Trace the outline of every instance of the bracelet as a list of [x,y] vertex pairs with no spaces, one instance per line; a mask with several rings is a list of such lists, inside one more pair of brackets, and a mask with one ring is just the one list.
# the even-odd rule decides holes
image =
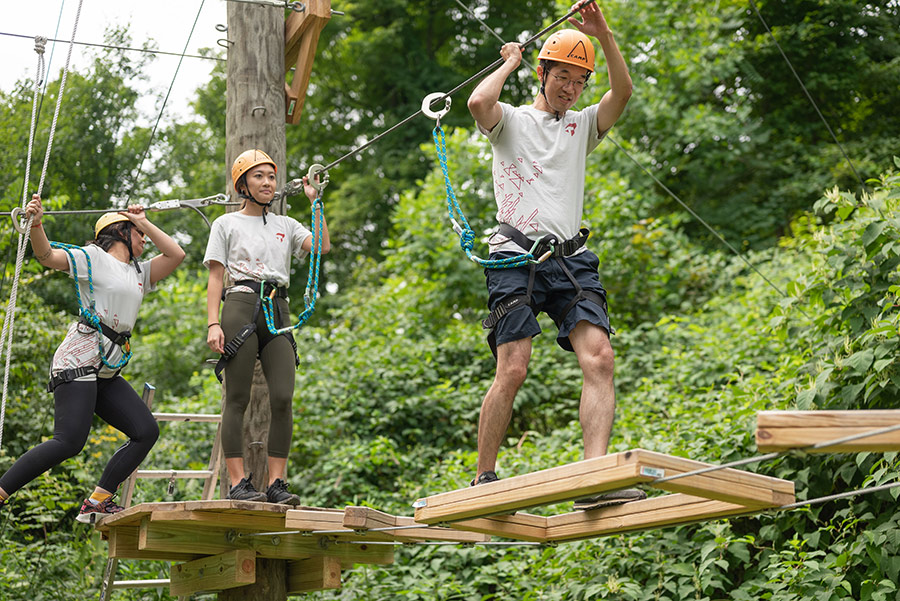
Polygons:
[[38,223],[32,224],[31,229],[42,227],[42,223],[40,222],[36,222]]
[[216,323],[208,324],[208,329],[213,326],[220,325],[220,323],[218,322],[214,322]]

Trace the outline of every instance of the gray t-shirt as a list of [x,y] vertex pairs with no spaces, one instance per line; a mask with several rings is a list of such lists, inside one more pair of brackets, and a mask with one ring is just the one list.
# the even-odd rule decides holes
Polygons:
[[[156,287],[150,284],[151,261],[140,262],[141,273],[137,271],[131,263],[124,263],[111,256],[96,245],[86,245],[85,250],[91,258],[91,276],[96,311],[102,322],[117,332],[131,331],[135,324],[144,295]],[[100,368],[99,377],[104,378],[112,377],[116,372],[101,365],[99,350],[101,341],[107,362],[115,366],[122,358],[122,349],[97,331],[77,321],[69,326],[65,338],[55,352],[51,365],[51,374],[63,370],[91,366]],[[89,307],[91,300],[88,279],[87,259],[81,250],[73,250],[83,306]],[[98,377],[94,374],[78,378],[79,381],[93,381]],[[68,257],[70,278],[73,274],[72,259]]]
[[[568,111],[558,121],[554,115],[527,105],[516,107],[500,102],[503,115],[491,132],[484,131],[493,146],[493,178],[498,222],[510,224],[534,240],[553,233],[561,242],[578,234],[583,212],[586,156],[596,148],[603,137],[597,133],[597,104],[580,111]],[[522,254],[523,248],[496,233],[490,240],[491,252],[506,251]]]
[[225,266],[226,273],[236,282],[249,279],[262,282],[275,281],[280,286],[288,286],[290,281],[290,265],[292,255],[301,261],[308,254],[301,246],[312,233],[296,220],[285,215],[267,214],[265,225],[261,216],[246,215],[239,212],[232,212],[219,217],[213,222],[203,263],[208,268],[211,261],[216,261]]

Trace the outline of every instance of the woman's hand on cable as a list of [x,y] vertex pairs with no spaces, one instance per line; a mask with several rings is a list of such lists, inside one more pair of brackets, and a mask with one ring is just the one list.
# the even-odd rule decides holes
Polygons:
[[129,205],[127,210],[119,212],[132,222],[136,226],[143,231],[141,226],[149,221],[147,217],[143,206],[138,204],[136,205]]
[[224,344],[225,336],[220,324],[213,324],[208,327],[208,332],[207,343],[211,350],[217,353],[222,354],[224,351]]
[[26,216],[33,216],[32,227],[36,227],[41,224],[42,218],[44,212],[39,194],[34,194],[31,201],[26,205],[25,212]]
[[[318,190],[314,186],[310,184],[308,180],[308,176],[304,176],[302,179],[303,184],[305,193],[312,205],[314,203],[318,195]],[[315,176],[315,183],[318,184],[320,183],[319,175],[317,173]]]

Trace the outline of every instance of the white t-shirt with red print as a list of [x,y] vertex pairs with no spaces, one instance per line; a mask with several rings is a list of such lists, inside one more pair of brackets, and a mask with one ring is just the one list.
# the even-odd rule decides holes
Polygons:
[[[151,262],[147,261],[140,262],[140,274],[131,263],[125,263],[113,257],[96,245],[86,245],[84,251],[73,249],[71,258],[67,256],[70,277],[74,277],[71,260],[74,256],[82,304],[85,308],[90,307],[91,297],[86,252],[91,261],[91,277],[96,311],[102,322],[117,332],[131,331],[134,327],[144,295],[156,287],[150,283]],[[108,364],[115,365],[122,359],[123,349],[92,328],[75,321],[69,326],[66,336],[55,352],[51,365],[51,374],[63,370],[91,366],[99,369],[99,378],[111,378],[118,370],[111,370],[100,362],[100,342]],[[93,381],[98,375],[89,375],[77,379],[81,381]]]
[[262,216],[245,215],[239,212],[232,212],[219,217],[213,222],[203,264],[208,268],[211,261],[216,261],[225,266],[226,273],[236,282],[241,280],[274,281],[280,286],[289,286],[292,256],[301,261],[308,254],[302,247],[303,242],[312,235],[311,231],[291,217],[267,213],[265,225]]
[[[586,156],[597,147],[604,136],[597,133],[597,104],[580,111],[567,111],[558,121],[554,114],[539,110],[530,105],[516,107],[500,101],[503,115],[491,132],[484,131],[493,147],[493,180],[498,222],[512,225],[534,241],[552,233],[561,241],[574,237],[580,229],[583,211]],[[491,239],[491,252],[506,251],[521,253],[526,251],[505,237],[495,234]]]

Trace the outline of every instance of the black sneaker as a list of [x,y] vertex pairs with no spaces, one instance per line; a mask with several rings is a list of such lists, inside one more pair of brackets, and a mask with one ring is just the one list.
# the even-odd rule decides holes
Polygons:
[[470,486],[474,486],[478,485],[493,482],[501,480],[494,471],[489,470],[483,472],[470,482]]
[[76,520],[82,523],[87,523],[94,524],[96,520],[105,515],[111,515],[123,511],[124,507],[120,506],[113,502],[113,497],[111,496],[103,501],[95,504],[89,499],[85,499]]
[[241,479],[239,483],[230,488],[227,499],[233,500],[250,501],[267,501],[267,495],[256,490],[251,483],[252,473],[245,478]]
[[579,499],[574,502],[574,510],[579,511],[584,511],[623,504],[628,502],[646,499],[647,495],[644,491],[637,489],[624,489],[621,490],[603,493]]
[[289,492],[287,483],[282,479],[278,478],[268,488],[266,492],[266,499],[269,503],[290,505],[295,506],[300,504],[300,500],[298,496]]

